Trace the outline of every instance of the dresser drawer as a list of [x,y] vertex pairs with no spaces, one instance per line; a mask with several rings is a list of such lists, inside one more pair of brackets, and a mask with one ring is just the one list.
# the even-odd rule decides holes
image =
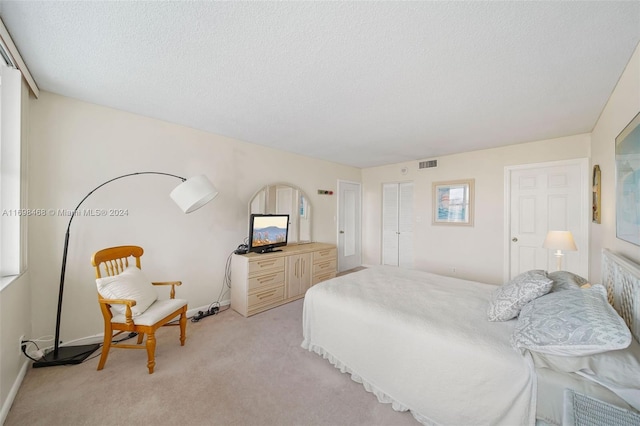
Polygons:
[[335,259],[337,255],[337,251],[336,248],[331,248],[327,249],[319,250],[313,253],[313,262],[315,263],[327,260]]
[[262,274],[257,276],[254,276],[248,279],[248,290],[250,291],[261,287],[268,286],[272,286],[278,284],[283,284],[285,280],[285,274],[284,270],[280,271],[276,271],[269,273]]
[[313,268],[313,275],[315,275],[327,272],[331,272],[335,273],[336,269],[336,259],[334,258],[332,259],[316,263],[314,263]]
[[252,294],[248,295],[248,305],[250,309],[256,306],[268,304],[284,300],[284,285],[259,291]]
[[249,263],[248,273],[251,275],[264,271],[274,269],[280,269],[284,271],[285,259],[284,257],[269,257],[264,259],[254,260]]

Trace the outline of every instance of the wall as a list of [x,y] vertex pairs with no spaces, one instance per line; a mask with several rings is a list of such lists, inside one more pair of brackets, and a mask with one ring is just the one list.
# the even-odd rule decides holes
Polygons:
[[615,89],[602,112],[592,133],[592,166],[598,164],[601,169],[601,179],[602,209],[601,224],[591,224],[591,243],[590,248],[592,277],[601,277],[601,267],[600,258],[602,249],[607,248],[640,263],[640,247],[616,238],[615,198],[616,194],[615,175],[615,138],[640,110],[640,45],[639,45],[623,73]]
[[[503,283],[504,235],[504,174],[505,166],[589,157],[590,134],[583,134],[569,137],[519,144],[498,148],[438,157],[438,168],[418,170],[418,161],[365,169],[362,174],[364,200],[363,205],[363,264],[379,264],[381,260],[381,189],[383,182],[414,181],[414,240],[415,268],[441,274],[497,284]],[[475,218],[473,227],[448,227],[431,225],[432,198],[431,182],[475,178]],[[404,176],[400,171],[405,167],[409,170]]]
[[[91,253],[108,246],[134,244],[145,248],[141,266],[151,280],[183,280],[183,286],[178,289],[178,296],[188,299],[190,308],[204,307],[217,300],[222,290],[227,258],[248,235],[248,201],[258,189],[270,182],[288,182],[296,185],[308,194],[312,207],[314,241],[335,242],[336,198],[317,195],[317,188],[336,188],[338,179],[360,181],[360,169],[299,156],[141,116],[86,103],[43,91],[39,100],[32,102],[30,201],[31,208],[72,210],[89,191],[104,181],[123,174],[140,171],[159,171],[187,177],[199,174],[206,174],[219,191],[218,197],[196,212],[185,216],[167,195],[180,182],[172,177],[150,175],[129,177],[113,182],[96,192],[82,205],[80,209],[126,209],[127,215],[120,217],[74,217],[71,229],[62,318],[62,340],[66,341],[102,333],[102,319],[97,302],[93,268],[90,263]],[[33,326],[35,335],[52,334],[54,330],[60,268],[65,231],[70,218],[55,213],[30,219],[30,269],[33,286]]]

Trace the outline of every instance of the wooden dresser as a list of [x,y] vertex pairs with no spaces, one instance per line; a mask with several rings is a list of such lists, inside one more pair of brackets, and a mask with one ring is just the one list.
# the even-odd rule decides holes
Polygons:
[[337,251],[335,245],[324,243],[309,243],[282,247],[282,251],[264,254],[250,253],[242,255],[233,254],[231,265],[231,306],[234,310],[247,317],[280,305],[302,298],[308,288],[322,281],[335,277],[337,265]]

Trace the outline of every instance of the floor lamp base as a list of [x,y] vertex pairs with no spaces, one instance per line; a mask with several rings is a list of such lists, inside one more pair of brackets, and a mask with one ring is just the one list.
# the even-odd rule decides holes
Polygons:
[[101,346],[100,344],[93,344],[89,345],[71,346],[59,347],[57,356],[55,356],[53,351],[52,351],[33,363],[33,368],[47,367],[52,366],[75,364],[80,364]]

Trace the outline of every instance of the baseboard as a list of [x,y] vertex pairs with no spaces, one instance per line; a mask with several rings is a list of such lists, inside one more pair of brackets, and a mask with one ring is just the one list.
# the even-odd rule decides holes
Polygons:
[[[102,343],[104,339],[104,334],[100,333],[95,335],[82,337],[77,339],[66,341],[59,346],[81,345],[94,344],[98,343]],[[195,315],[200,311],[205,311],[209,308],[210,304],[196,308],[188,309],[187,313],[187,317],[189,318]],[[230,300],[220,301],[220,306],[225,306],[230,305]],[[53,350],[53,345],[42,348],[45,350]]]
[[[195,308],[188,309],[187,313],[187,317],[191,318],[193,316],[197,314],[198,312],[205,311],[212,305],[210,304],[202,306]],[[226,306],[230,305],[230,300],[226,300],[219,302],[219,306]]]
[[[92,336],[88,336],[72,340],[66,341],[60,344],[60,346],[83,345],[102,343],[104,339],[103,338],[104,334],[100,333]],[[52,349],[53,347],[52,345],[47,349]]]
[[25,360],[9,392],[5,401],[4,402],[0,411],[0,425],[3,425],[7,417],[11,407],[14,401],[18,391],[23,381],[27,371],[30,361]]
[[[104,334],[100,333],[95,335],[82,337],[77,339],[66,341],[59,346],[82,345],[100,343],[102,343],[104,339]],[[210,304],[196,308],[188,309],[187,313],[187,317],[191,317],[196,314],[200,311],[204,311],[209,308]],[[225,306],[230,305],[230,300],[220,301],[220,306]],[[52,349],[54,346],[50,346],[43,349]]]

